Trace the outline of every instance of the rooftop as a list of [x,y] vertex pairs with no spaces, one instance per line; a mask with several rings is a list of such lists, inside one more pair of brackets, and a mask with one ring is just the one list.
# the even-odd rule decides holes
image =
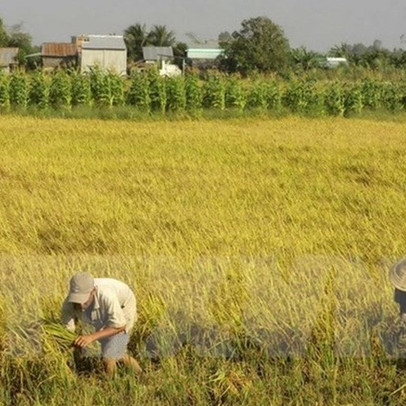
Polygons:
[[16,59],[18,54],[19,48],[0,48],[0,66],[3,67],[7,67],[11,64],[16,63]]
[[126,47],[123,36],[119,35],[95,35],[81,35],[77,38],[83,39],[82,45],[82,49],[100,49],[121,50],[126,50]]
[[173,51],[172,47],[156,47],[150,46],[152,47],[144,47],[142,48],[143,52],[143,59],[147,61],[157,61],[163,59],[170,59],[174,57]]
[[75,56],[77,53],[77,47],[75,44],[69,43],[44,43],[41,48],[41,52],[42,56],[55,57],[62,57]]

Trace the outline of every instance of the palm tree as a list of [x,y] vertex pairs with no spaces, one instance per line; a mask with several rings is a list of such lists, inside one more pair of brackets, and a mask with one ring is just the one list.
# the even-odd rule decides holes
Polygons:
[[137,23],[137,24],[132,25],[125,29],[124,34],[124,38],[128,51],[128,57],[134,61],[139,61],[143,55],[142,51],[142,47],[149,44],[149,35],[146,28],[145,24],[141,24]]
[[290,55],[293,66],[302,70],[307,71],[314,68],[318,67],[320,64],[321,56],[312,50],[308,50],[304,47],[299,47],[301,48],[292,49]]
[[175,46],[176,40],[174,32],[167,29],[166,25],[154,25],[151,31],[149,32],[148,37],[149,42],[151,45],[164,47],[165,46],[169,47],[170,46]]

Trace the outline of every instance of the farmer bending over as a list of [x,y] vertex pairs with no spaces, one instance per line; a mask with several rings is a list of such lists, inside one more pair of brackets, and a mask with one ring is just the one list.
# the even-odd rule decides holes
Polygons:
[[130,332],[136,319],[136,302],[134,294],[126,284],[115,279],[105,278],[94,278],[90,273],[78,273],[71,278],[69,293],[62,306],[62,322],[70,331],[75,331],[75,320],[80,320],[95,327],[96,331],[92,334],[78,336],[73,344],[79,348],[84,348],[97,339],[101,344],[103,358],[107,374],[113,375],[116,369],[116,362],[121,361],[138,372],[142,371],[138,362],[127,353],[127,347],[130,336]]
[[394,300],[399,306],[399,312],[400,316],[397,324],[398,330],[398,336],[397,349],[401,358],[406,358],[406,258],[405,258],[393,266],[390,271],[389,278],[394,288]]

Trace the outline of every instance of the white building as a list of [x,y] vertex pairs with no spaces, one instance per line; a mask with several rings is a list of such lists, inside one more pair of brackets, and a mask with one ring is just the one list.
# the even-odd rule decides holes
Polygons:
[[325,67],[330,68],[336,68],[339,66],[344,65],[348,65],[348,60],[344,57],[327,57],[325,63]]
[[125,75],[127,72],[127,51],[123,36],[119,35],[81,35],[73,38],[73,42],[78,45],[79,61],[81,72],[85,72],[89,71],[91,67],[98,66],[103,70],[111,70],[121,75]]

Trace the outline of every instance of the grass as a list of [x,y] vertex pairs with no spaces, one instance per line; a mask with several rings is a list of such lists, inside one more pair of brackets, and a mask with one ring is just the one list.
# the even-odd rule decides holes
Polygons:
[[[106,405],[128,401],[141,404],[271,404],[275,405],[342,404],[402,404],[405,400],[406,374],[393,349],[393,323],[397,313],[387,278],[388,266],[403,255],[406,241],[405,147],[403,122],[381,122],[376,120],[284,117],[277,119],[186,120],[138,122],[21,117],[10,115],[0,121],[0,349],[0,404],[36,405],[53,404]],[[140,379],[122,372],[117,380],[107,381],[99,371],[97,361],[75,357],[55,326],[70,275],[82,268],[96,275],[120,278],[135,288],[140,314],[129,346],[139,359],[145,372]]]

